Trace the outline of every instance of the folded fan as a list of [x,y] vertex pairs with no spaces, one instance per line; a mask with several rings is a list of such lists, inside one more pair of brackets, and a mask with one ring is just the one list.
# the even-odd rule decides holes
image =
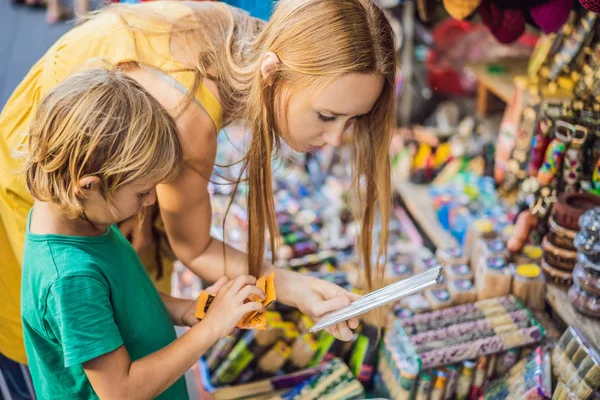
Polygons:
[[438,266],[404,280],[399,281],[361,297],[348,306],[340,310],[324,315],[310,330],[310,332],[317,332],[328,327],[361,315],[389,303],[421,291],[439,283],[442,275],[442,266]]

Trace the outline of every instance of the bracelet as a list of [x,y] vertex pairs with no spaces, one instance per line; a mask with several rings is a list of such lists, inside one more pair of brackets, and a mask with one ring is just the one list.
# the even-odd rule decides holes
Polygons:
[[583,290],[588,293],[594,296],[600,296],[600,273],[594,273],[590,271],[585,270],[581,265],[582,264],[577,264],[573,271],[573,279],[576,284]]
[[600,206],[600,197],[592,195],[588,193],[562,193],[554,206],[552,213],[555,221],[562,227],[573,230],[579,230],[579,219],[583,213],[592,208]]
[[535,201],[531,203],[530,208],[532,215],[544,220],[548,214],[553,207],[554,203],[556,203],[556,194],[554,190],[547,186],[543,186],[538,190]]
[[570,250],[576,250],[574,243],[574,239],[578,231],[571,230],[561,226],[555,221],[553,217],[550,217],[549,223],[550,231],[548,235],[550,243],[558,247]]
[[592,272],[600,274],[600,263],[596,263],[591,261],[584,253],[580,252],[579,252],[577,256],[577,260],[578,264],[582,266],[585,270],[592,271]]
[[576,285],[573,285],[568,292],[568,297],[575,309],[582,313],[592,317],[599,318],[600,316],[600,297],[591,296]]
[[572,283],[572,273],[560,270],[552,267],[544,260],[542,260],[541,265],[543,271],[547,279],[551,282],[558,285],[565,286],[570,286]]
[[568,271],[572,271],[577,261],[577,252],[561,248],[554,245],[549,242],[548,236],[544,236],[542,243],[542,247],[544,251],[544,259],[553,267]]
[[581,231],[575,236],[574,244],[579,251],[585,254],[588,260],[592,263],[600,264],[600,208],[596,208],[585,212],[580,219]]

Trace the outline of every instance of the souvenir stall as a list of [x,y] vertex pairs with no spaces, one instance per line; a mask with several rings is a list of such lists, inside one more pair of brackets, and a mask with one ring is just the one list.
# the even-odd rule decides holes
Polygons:
[[[440,278],[426,288],[380,307],[379,319],[363,316],[352,340],[344,343],[323,330],[315,332],[315,322],[297,310],[273,303],[277,292],[268,276],[258,283],[267,294],[267,311],[244,318],[236,332],[214,345],[197,364],[195,379],[207,399],[507,399],[598,399],[600,376],[600,112],[600,40],[595,3],[552,0],[524,5],[493,1],[443,1],[445,10],[453,19],[435,23],[440,7],[421,0],[416,4],[391,1],[387,11],[396,28],[403,68],[397,87],[403,92],[398,105],[398,124],[391,147],[394,195],[384,286],[397,283],[442,266]],[[280,239],[277,266],[326,279],[360,294],[367,294],[354,248],[360,227],[353,217],[349,175],[350,147],[346,146],[303,155],[286,152],[273,168]],[[232,146],[246,135],[239,127],[228,127],[220,138],[217,170],[213,179],[213,235],[244,249],[247,218],[243,183],[235,189],[230,180],[238,178],[243,149]],[[179,266],[173,282],[173,294],[200,299],[199,317],[211,300],[188,269]],[[384,321],[380,331],[375,321]]]

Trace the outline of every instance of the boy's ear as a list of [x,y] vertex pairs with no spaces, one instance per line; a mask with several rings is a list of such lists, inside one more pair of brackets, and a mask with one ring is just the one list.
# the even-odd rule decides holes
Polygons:
[[271,72],[282,62],[277,55],[273,52],[269,52],[265,54],[261,63],[261,74],[263,78],[269,86],[272,85],[272,81],[270,80],[271,76]]
[[100,181],[99,177],[95,176],[86,176],[82,178],[81,178],[78,183],[78,191],[80,195],[86,196],[91,191],[95,189],[97,189],[97,185],[98,185]]

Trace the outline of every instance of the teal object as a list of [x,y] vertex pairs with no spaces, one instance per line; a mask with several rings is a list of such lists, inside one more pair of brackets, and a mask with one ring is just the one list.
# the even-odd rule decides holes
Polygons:
[[244,10],[250,13],[254,17],[259,18],[264,20],[268,20],[277,1],[278,0],[224,0],[224,2],[233,6]]
[[[71,236],[55,234],[34,234],[27,228],[22,268],[21,307],[24,339],[29,361],[29,368],[36,391],[46,399],[99,399],[82,367],[83,363],[113,351],[123,344],[133,361],[143,358],[171,344],[177,337],[169,312],[132,246],[114,224],[102,236]],[[183,376],[156,398],[161,400],[188,399],[186,383]]]

